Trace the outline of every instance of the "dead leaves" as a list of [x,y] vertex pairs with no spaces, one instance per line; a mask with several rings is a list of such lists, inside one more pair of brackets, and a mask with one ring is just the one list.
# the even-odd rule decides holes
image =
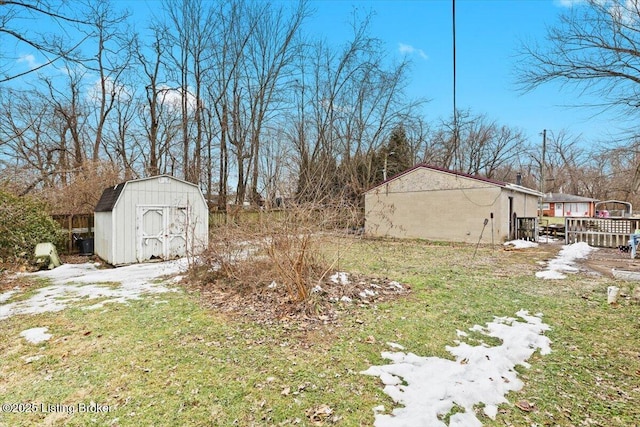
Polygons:
[[326,423],[337,423],[341,418],[333,413],[333,409],[325,404],[318,405],[320,406],[310,408],[305,411],[306,416],[312,424],[318,426],[322,425]]
[[[203,305],[216,310],[243,316],[263,325],[279,325],[302,331],[321,329],[324,325],[337,324],[342,317],[363,307],[380,302],[399,298],[412,292],[410,286],[387,278],[371,277],[345,273],[336,273],[341,280],[334,280],[329,276],[309,290],[309,299],[303,303],[297,303],[289,298],[285,286],[273,280],[253,284],[250,290],[239,291],[237,287],[227,286],[226,282],[213,282],[184,281],[180,284],[196,294]],[[363,324],[364,320],[356,318],[356,323]]]
[[516,401],[515,405],[517,408],[525,412],[532,412],[535,408],[535,404],[531,403],[526,400],[521,400],[517,402]]

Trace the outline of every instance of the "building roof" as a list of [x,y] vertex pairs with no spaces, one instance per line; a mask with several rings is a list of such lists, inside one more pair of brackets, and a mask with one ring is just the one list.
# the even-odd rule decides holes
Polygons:
[[120,195],[127,184],[131,182],[138,182],[161,178],[169,178],[176,181],[199,188],[196,184],[173,177],[174,176],[166,175],[160,175],[127,181],[118,184],[114,186],[104,189],[102,194],[93,212],[108,212],[112,211]]
[[114,206],[126,184],[126,182],[121,183],[113,187],[109,187],[103,190],[103,192],[94,210],[96,212],[108,212],[112,211]]
[[418,169],[427,169],[475,180],[489,183],[499,187],[510,189],[516,191],[543,197],[543,193],[537,191],[526,187],[480,176],[468,174],[447,169],[422,163],[414,166],[367,190],[367,192],[371,191]]
[[548,203],[552,203],[556,202],[563,203],[574,203],[595,202],[599,200],[595,199],[571,194],[559,193],[546,193],[543,197],[543,202]]

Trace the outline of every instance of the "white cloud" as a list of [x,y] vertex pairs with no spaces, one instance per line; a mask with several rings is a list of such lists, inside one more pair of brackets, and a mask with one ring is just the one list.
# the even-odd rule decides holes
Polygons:
[[428,59],[428,55],[421,49],[418,49],[410,45],[402,43],[399,43],[398,46],[399,52],[402,54],[410,55],[415,54],[419,55],[422,59]]
[[554,4],[559,7],[568,8],[570,8],[581,3],[585,3],[585,0],[554,0]]
[[[159,88],[160,94],[160,102],[164,105],[173,108],[177,109],[181,108],[182,98],[182,90],[178,88],[172,88],[168,86],[163,86]],[[191,92],[187,91],[187,105],[190,110],[195,110],[196,106],[196,101],[195,97]]]
[[[113,92],[119,100],[124,102],[128,102],[132,97],[126,87],[120,84],[115,82],[111,79],[107,77],[105,81],[105,88],[108,94]],[[87,92],[87,97],[94,101],[98,101],[102,98],[101,91],[101,81],[98,77],[94,82]]]
[[40,66],[41,64],[37,62],[34,56],[30,54],[23,54],[18,58],[17,62],[20,63],[26,63],[27,65],[30,69],[34,69]]

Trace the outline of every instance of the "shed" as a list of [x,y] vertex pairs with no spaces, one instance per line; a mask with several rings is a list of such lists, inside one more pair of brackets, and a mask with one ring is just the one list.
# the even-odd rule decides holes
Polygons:
[[[365,194],[365,234],[372,236],[385,236],[403,238],[421,238],[431,240],[474,243],[479,242],[487,243],[510,240],[516,237],[519,227],[526,222],[534,231],[537,224],[536,216],[542,193],[522,186],[423,164],[411,168],[368,190]],[[537,236],[532,230],[529,237],[537,240]]]
[[596,212],[595,205],[598,200],[591,198],[570,194],[559,193],[546,193],[543,197],[543,215],[551,217],[594,217]]
[[127,181],[104,190],[94,212],[94,253],[110,264],[117,266],[156,259],[171,259],[199,253],[208,246],[208,209],[204,196],[197,185],[166,175]]

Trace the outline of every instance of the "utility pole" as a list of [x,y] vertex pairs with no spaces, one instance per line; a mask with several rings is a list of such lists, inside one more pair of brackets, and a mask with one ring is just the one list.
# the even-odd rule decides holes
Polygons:
[[[540,192],[544,195],[545,190],[544,186],[545,182],[545,168],[546,146],[546,129],[544,129],[542,133],[543,140],[542,141],[542,156],[540,166],[541,164],[540,175],[540,181],[539,188]],[[543,196],[541,196],[540,201],[539,215],[540,219],[540,223],[542,223],[543,209]]]

